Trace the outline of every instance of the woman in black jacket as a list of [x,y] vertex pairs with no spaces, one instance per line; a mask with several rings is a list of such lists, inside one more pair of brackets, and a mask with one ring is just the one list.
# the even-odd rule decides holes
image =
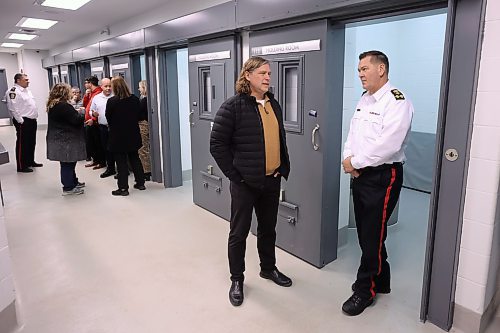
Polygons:
[[76,175],[75,169],[77,161],[86,159],[86,151],[83,126],[84,126],[84,114],[76,111],[69,101],[71,97],[71,86],[61,83],[54,86],[50,92],[47,103],[48,121],[48,126],[46,139],[47,143],[47,159],[60,162],[60,169],[61,181],[63,185],[63,195],[82,194],[85,183],[80,183]]
[[116,196],[125,196],[129,195],[128,188],[128,170],[127,157],[130,162],[134,174],[135,180],[134,188],[141,190],[145,190],[144,184],[145,180],[143,168],[138,155],[138,150],[142,146],[142,142],[138,123],[140,112],[140,101],[135,95],[131,94],[130,90],[125,81],[122,77],[114,77],[111,81],[112,90],[115,96],[108,100],[106,106],[106,118],[108,122],[109,130],[108,148],[114,155],[117,166],[118,178],[118,189],[111,192]]

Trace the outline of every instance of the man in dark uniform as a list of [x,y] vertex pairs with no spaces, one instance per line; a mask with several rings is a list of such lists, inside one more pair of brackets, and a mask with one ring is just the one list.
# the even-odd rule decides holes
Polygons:
[[215,117],[210,142],[210,151],[223,173],[230,179],[231,205],[231,215],[228,248],[229,264],[232,284],[228,295],[232,306],[241,306],[244,297],[243,288],[245,261],[246,240],[251,226],[252,214],[254,208],[258,220],[257,235],[257,244],[261,267],[260,276],[284,287],[292,286],[292,280],[280,272],[276,266],[275,250],[277,214],[279,201],[281,177],[287,178],[290,170],[282,112],[280,105],[268,91],[271,71],[268,61],[259,57],[253,57],[245,62],[236,85],[237,94],[223,103]]
[[19,73],[14,76],[15,85],[6,92],[7,106],[13,118],[13,123],[16,129],[16,152],[17,172],[28,173],[33,171],[32,167],[42,167],[43,165],[34,161],[36,141],[37,121],[38,114],[35,100],[32,93],[28,88],[29,84],[28,75]]
[[352,190],[358,238],[362,253],[356,281],[352,286],[353,294],[342,306],[342,310],[348,315],[358,315],[368,306],[372,304],[376,293],[390,293],[390,271],[385,244],[387,233],[386,224],[398,200],[403,181],[403,163],[405,159],[404,151],[407,141],[413,114],[413,106],[398,89],[394,88],[388,81],[389,63],[387,56],[379,51],[367,51],[359,56],[358,72],[362,85],[365,90],[357,106],[351,121],[350,130],[344,148],[343,170],[352,176]]

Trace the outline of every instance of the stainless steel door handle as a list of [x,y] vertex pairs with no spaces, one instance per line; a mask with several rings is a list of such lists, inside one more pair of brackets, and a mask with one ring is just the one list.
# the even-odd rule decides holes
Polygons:
[[319,145],[316,141],[316,134],[317,132],[320,128],[319,123],[318,125],[317,123],[312,132],[312,137],[311,137],[313,149],[316,151],[319,149]]

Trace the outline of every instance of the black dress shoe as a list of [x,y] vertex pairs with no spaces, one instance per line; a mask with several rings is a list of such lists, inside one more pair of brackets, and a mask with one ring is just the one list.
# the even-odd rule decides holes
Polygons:
[[[391,288],[389,287],[387,287],[375,286],[374,291],[378,294],[388,294],[391,292]],[[353,283],[351,287],[352,291],[355,292],[357,291],[357,288],[356,283]]]
[[17,169],[17,172],[24,173],[29,173],[33,172],[33,169],[32,169],[28,167],[20,169]]
[[146,190],[146,189],[145,185],[134,184],[134,186],[132,186],[136,189],[141,190]]
[[126,189],[119,189],[112,191],[112,195],[117,196],[128,196],[129,194],[128,190]]
[[343,304],[342,309],[342,311],[346,314],[350,316],[355,316],[360,314],[369,306],[373,303],[373,298],[365,298],[355,293]]
[[31,166],[34,167],[43,167],[43,164],[39,163],[33,162]]
[[290,287],[292,284],[292,280],[276,269],[275,269],[271,271],[261,271],[260,273],[260,277],[271,280],[275,283],[280,286],[286,287]]
[[244,298],[243,287],[243,281],[233,281],[230,288],[229,293],[229,297],[230,303],[234,306],[240,306],[243,302]]
[[116,172],[116,171],[107,170],[101,174],[100,177],[101,178],[106,178],[111,176],[117,173]]

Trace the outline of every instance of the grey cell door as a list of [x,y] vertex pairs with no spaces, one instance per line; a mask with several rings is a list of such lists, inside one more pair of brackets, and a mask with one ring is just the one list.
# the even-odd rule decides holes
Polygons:
[[0,119],[9,118],[10,118],[10,114],[8,109],[7,106],[6,94],[5,94],[9,88],[8,86],[5,69],[0,69],[0,94],[1,98],[0,107]]
[[126,56],[110,57],[109,60],[110,73],[112,77],[119,76],[123,77],[126,82],[130,88],[132,88],[131,71],[131,67],[130,56]]
[[229,36],[212,40],[188,44],[189,66],[189,87],[191,114],[190,113],[191,131],[192,175],[193,197],[194,203],[227,220],[230,218],[230,204],[229,181],[219,169],[209,151],[209,140],[214,117],[220,106],[225,100],[234,94],[234,85],[236,77],[235,58],[235,36]]
[[91,61],[90,65],[91,75],[92,76],[96,76],[100,81],[104,76],[106,71],[104,67],[106,65],[105,64],[104,60],[97,60],[95,61]]
[[[322,267],[337,258],[338,206],[341,138],[342,100],[342,79],[334,80],[332,73],[342,78],[343,72],[343,43],[344,29],[333,29],[326,20],[249,33],[250,55],[259,55],[271,61],[271,89],[282,107],[287,138],[287,142],[291,165],[291,172],[288,181],[283,180],[277,223],[277,246],[317,267]],[[252,227],[252,233],[256,232],[255,220]]]
[[68,66],[64,65],[65,66],[60,66],[60,74],[61,82],[63,83],[70,84],[69,77],[69,70]]
[[58,66],[50,68],[52,69],[52,84],[54,85],[60,83],[61,83],[60,72]]

